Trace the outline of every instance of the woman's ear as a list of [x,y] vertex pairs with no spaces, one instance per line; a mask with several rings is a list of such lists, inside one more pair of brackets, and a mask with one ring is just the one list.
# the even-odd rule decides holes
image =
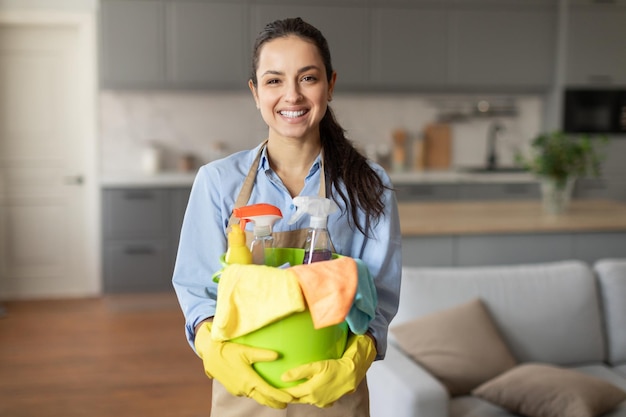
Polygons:
[[251,78],[248,82],[248,85],[251,92],[255,101],[257,109],[259,109],[260,108],[257,91]]
[[335,81],[336,83],[337,74],[334,70],[329,81],[329,86],[327,100],[328,102],[332,101],[332,96],[334,91]]

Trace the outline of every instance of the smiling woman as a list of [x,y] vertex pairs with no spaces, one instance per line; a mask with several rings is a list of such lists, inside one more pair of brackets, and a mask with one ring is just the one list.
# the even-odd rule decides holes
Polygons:
[[[213,379],[213,414],[224,417],[253,415],[259,417],[308,416],[369,417],[369,402],[365,373],[374,359],[385,358],[388,325],[397,310],[401,268],[400,234],[397,205],[390,180],[382,167],[368,160],[355,149],[329,107],[336,79],[327,42],[319,30],[299,18],[272,21],[259,35],[253,50],[253,65],[249,86],[262,118],[268,127],[268,138],[253,150],[240,152],[202,167],[195,180],[184,219],[173,282],[186,318],[186,327],[189,343],[203,359],[206,374]],[[302,365],[283,374],[283,381],[307,380],[297,386],[279,390],[258,376],[252,366],[255,362],[275,360],[280,352],[258,349],[227,341],[213,340],[211,320],[215,313],[218,293],[217,285],[206,278],[222,268],[219,258],[226,250],[226,234],[230,226],[238,226],[230,219],[233,209],[247,205],[265,203],[278,207],[285,219],[292,218],[296,208],[292,199],[297,196],[317,196],[334,200],[341,210],[328,216],[327,226],[333,251],[341,255],[362,260],[373,280],[378,300],[375,316],[364,334],[351,334],[342,357]],[[302,218],[291,224],[279,220],[273,227],[275,247],[304,248],[310,218]]]

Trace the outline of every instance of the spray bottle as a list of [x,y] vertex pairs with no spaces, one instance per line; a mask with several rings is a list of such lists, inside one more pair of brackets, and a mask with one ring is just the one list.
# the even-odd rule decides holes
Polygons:
[[319,261],[330,260],[332,256],[331,243],[327,228],[326,229],[328,215],[338,210],[338,207],[334,201],[326,198],[314,196],[298,196],[293,199],[293,203],[297,208],[296,212],[289,222],[289,224],[294,224],[304,213],[308,213],[311,217],[310,225],[308,230],[304,249],[305,251],[303,264],[308,264]]
[[272,227],[275,221],[282,218],[282,214],[279,208],[269,204],[261,203],[234,209],[233,213],[236,217],[240,218],[244,229],[246,223],[251,220],[254,224],[254,239],[251,243],[250,248],[252,255],[252,263],[259,265],[277,266],[277,262],[274,251],[274,243],[272,235]]

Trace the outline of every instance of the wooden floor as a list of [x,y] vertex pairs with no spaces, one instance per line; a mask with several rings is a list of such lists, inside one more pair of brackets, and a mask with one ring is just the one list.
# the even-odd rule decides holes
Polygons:
[[209,415],[210,401],[210,380],[204,376],[201,362],[189,347],[184,336],[183,317],[173,294],[143,294],[139,295],[120,295],[89,299],[4,302],[6,316],[0,318],[0,417],[205,417]]

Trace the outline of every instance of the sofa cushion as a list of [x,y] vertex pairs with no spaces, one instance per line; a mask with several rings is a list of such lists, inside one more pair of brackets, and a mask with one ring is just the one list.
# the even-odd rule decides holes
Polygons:
[[404,267],[399,309],[393,323],[398,324],[478,298],[483,301],[515,358],[521,362],[543,362],[561,365],[602,362],[605,358],[605,344],[595,277],[591,269],[587,264],[577,261],[560,262],[524,265],[477,267],[451,267],[429,268]]
[[397,342],[401,349],[432,374],[446,387],[452,396],[468,394],[476,386],[513,367],[517,362],[502,339],[487,310],[478,298],[467,303],[452,308],[437,312],[391,328]]
[[626,362],[626,321],[626,259],[604,259],[594,263],[594,269],[598,277],[600,285],[600,293],[602,297],[602,304],[604,311],[608,345],[608,361],[613,365]]
[[525,363],[517,366],[473,390],[472,394],[498,405],[514,413],[530,417],[593,417],[601,415],[614,408],[626,399],[626,393],[618,387],[602,379],[587,375],[577,371],[545,364],[531,363]]

